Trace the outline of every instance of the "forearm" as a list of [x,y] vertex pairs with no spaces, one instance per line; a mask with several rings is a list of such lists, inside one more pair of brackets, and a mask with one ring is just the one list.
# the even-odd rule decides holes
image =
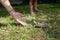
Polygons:
[[9,1],[10,0],[0,0],[1,3],[6,9],[10,14],[14,12],[14,10],[11,5]]

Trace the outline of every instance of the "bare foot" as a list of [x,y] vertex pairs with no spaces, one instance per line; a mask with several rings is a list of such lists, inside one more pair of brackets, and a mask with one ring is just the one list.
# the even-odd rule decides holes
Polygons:
[[35,13],[34,12],[30,12],[32,16],[35,16]]
[[19,23],[24,26],[27,26],[27,24],[22,18],[23,15],[21,13],[17,12],[16,12],[12,14],[11,14],[14,19]]

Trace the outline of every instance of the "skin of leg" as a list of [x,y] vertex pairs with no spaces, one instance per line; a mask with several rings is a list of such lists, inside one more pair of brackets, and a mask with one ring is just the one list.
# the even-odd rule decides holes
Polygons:
[[17,12],[15,12],[15,11],[11,5],[9,1],[10,0],[0,0],[0,2],[6,9],[15,20],[24,26],[26,26],[28,24],[24,22],[26,21],[22,21],[24,20],[20,17],[21,15]]
[[34,16],[35,15],[33,9],[33,0],[29,0],[29,7],[31,15]]
[[34,10],[37,10],[37,0],[33,0],[33,6]]
[[41,12],[41,10],[38,10],[37,4],[37,0],[33,0],[33,7],[35,12]]

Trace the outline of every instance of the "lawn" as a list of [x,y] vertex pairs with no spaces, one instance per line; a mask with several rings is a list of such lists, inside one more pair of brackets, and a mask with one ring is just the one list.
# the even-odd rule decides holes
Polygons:
[[[23,12],[24,13],[24,17],[23,17],[26,21],[28,24],[28,26],[24,27],[22,26],[13,19],[5,9],[6,8],[2,8],[1,6],[0,11],[0,40],[60,40],[60,8],[59,4],[39,4],[38,7],[39,10],[41,10],[41,12],[36,12],[36,16],[34,16],[34,17],[30,15],[28,11],[29,10],[28,7],[29,9],[28,5],[24,6],[26,5],[20,6],[13,6],[15,10],[19,12]],[[47,22],[49,24],[50,24],[51,27],[47,29],[45,28],[35,28],[35,26],[33,24],[32,19],[39,20],[43,20]]]

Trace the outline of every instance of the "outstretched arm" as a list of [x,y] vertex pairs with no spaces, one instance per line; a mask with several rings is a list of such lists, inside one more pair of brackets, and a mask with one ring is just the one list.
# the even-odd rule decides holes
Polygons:
[[0,2],[6,9],[10,14],[16,21],[24,26],[27,26],[27,24],[21,17],[21,13],[17,12],[15,12],[9,1],[10,0],[0,0]]
[[5,7],[7,11],[11,14],[14,12],[15,12],[10,3],[9,0],[0,0],[1,4]]

